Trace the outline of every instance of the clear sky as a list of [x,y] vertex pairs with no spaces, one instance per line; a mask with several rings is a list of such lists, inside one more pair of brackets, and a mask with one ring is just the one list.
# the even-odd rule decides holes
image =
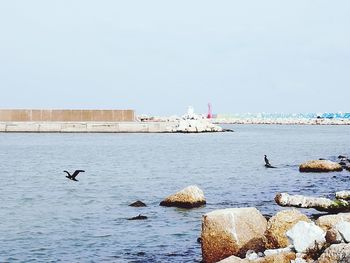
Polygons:
[[0,108],[133,108],[139,113],[166,115],[183,113],[190,104],[199,112],[205,112],[208,102],[212,102],[214,113],[257,112],[303,112],[350,111],[350,1],[296,0],[291,1],[249,0],[217,0],[178,0],[174,1],[158,0],[126,0],[122,1],[110,0],[22,0],[0,0]]

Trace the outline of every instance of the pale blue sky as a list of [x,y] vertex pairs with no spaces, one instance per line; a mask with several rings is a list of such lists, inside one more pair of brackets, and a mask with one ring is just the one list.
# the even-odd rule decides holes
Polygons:
[[222,113],[239,112],[301,112],[350,111],[350,1],[295,0],[291,1],[233,0],[222,1],[186,0],[169,1],[163,0],[118,1],[56,0],[29,1],[3,0],[0,5],[0,108],[134,108],[138,113],[159,114],[182,114],[190,104],[199,112],[205,112],[208,101],[213,104],[214,112]]

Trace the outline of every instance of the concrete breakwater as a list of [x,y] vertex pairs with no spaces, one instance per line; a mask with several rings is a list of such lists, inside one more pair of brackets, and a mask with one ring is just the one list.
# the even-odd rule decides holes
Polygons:
[[151,122],[147,123],[137,122],[0,122],[0,132],[19,132],[48,133],[52,132],[61,133],[151,133],[151,132],[155,133],[170,132],[176,125],[176,123],[169,123]]
[[67,132],[74,133],[109,133],[182,133],[220,132],[224,130],[219,126],[212,124],[209,120],[195,116],[190,117],[186,116],[172,121],[159,122],[153,121],[149,122],[137,121],[134,110],[0,110],[0,132],[56,132],[63,133]]
[[0,109],[0,122],[91,122],[110,122],[135,121],[135,114],[134,110],[84,110],[78,109],[74,110],[68,109],[57,110],[53,109]]
[[0,110],[0,132],[39,132],[80,133],[190,133],[213,132],[219,132],[224,131],[221,127],[213,124],[208,120],[204,118],[193,118],[186,117],[170,121],[162,122],[158,122],[154,121],[150,122],[136,121],[134,110]]
[[190,133],[213,132],[220,132],[224,131],[221,127],[211,124],[210,122],[194,120],[182,120],[184,121],[164,122],[86,122],[0,122],[0,132],[16,132],[51,133]]

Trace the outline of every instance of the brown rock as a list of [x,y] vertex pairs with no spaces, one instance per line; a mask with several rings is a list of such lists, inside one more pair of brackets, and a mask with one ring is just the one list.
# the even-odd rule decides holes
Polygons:
[[333,228],[329,230],[326,233],[326,234],[325,238],[327,243],[332,244],[338,244],[342,242],[342,238],[340,234],[336,229]]
[[316,224],[326,231],[331,229],[332,228],[337,224],[340,222],[345,221],[350,222],[350,213],[337,213],[339,214],[332,215],[328,215],[322,216],[317,219]]
[[314,161],[309,161],[300,165],[299,170],[301,172],[324,172],[341,171],[343,170],[342,166],[339,164],[338,163],[327,160],[312,160]]
[[311,222],[311,220],[305,215],[301,213],[295,209],[290,210],[284,210],[279,212],[269,220],[267,225],[267,229],[265,233],[265,237],[267,238],[267,248],[273,249],[274,248],[283,248],[289,246],[290,244],[286,235],[286,232],[292,228],[297,222],[302,221]]
[[343,244],[334,244],[325,250],[323,254],[319,257],[318,262],[319,263],[349,263],[350,261],[350,244],[346,244],[342,243]]
[[190,208],[199,207],[206,204],[206,202],[203,191],[196,186],[192,185],[187,187],[180,191],[174,194],[169,196],[160,203],[160,206],[175,207],[186,208]]
[[203,261],[206,263],[210,263],[217,262],[230,256],[233,255],[243,258],[248,250],[253,250],[256,252],[264,251],[265,247],[265,239],[264,234],[266,230],[267,221],[261,213],[256,208],[250,207],[248,208],[236,208],[217,210],[204,215],[202,221],[202,231],[201,235],[202,241],[202,249]]

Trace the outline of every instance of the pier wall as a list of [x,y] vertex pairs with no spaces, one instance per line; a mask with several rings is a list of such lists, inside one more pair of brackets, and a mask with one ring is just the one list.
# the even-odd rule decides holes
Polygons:
[[130,122],[135,120],[135,114],[134,110],[51,110],[17,109],[2,109],[0,112],[0,122],[124,122],[122,121]]
[[170,132],[176,125],[176,123],[166,122],[149,122],[145,123],[141,122],[137,122],[132,122],[0,122],[0,133],[4,133],[19,132],[24,133],[28,132],[37,133],[161,133]]

